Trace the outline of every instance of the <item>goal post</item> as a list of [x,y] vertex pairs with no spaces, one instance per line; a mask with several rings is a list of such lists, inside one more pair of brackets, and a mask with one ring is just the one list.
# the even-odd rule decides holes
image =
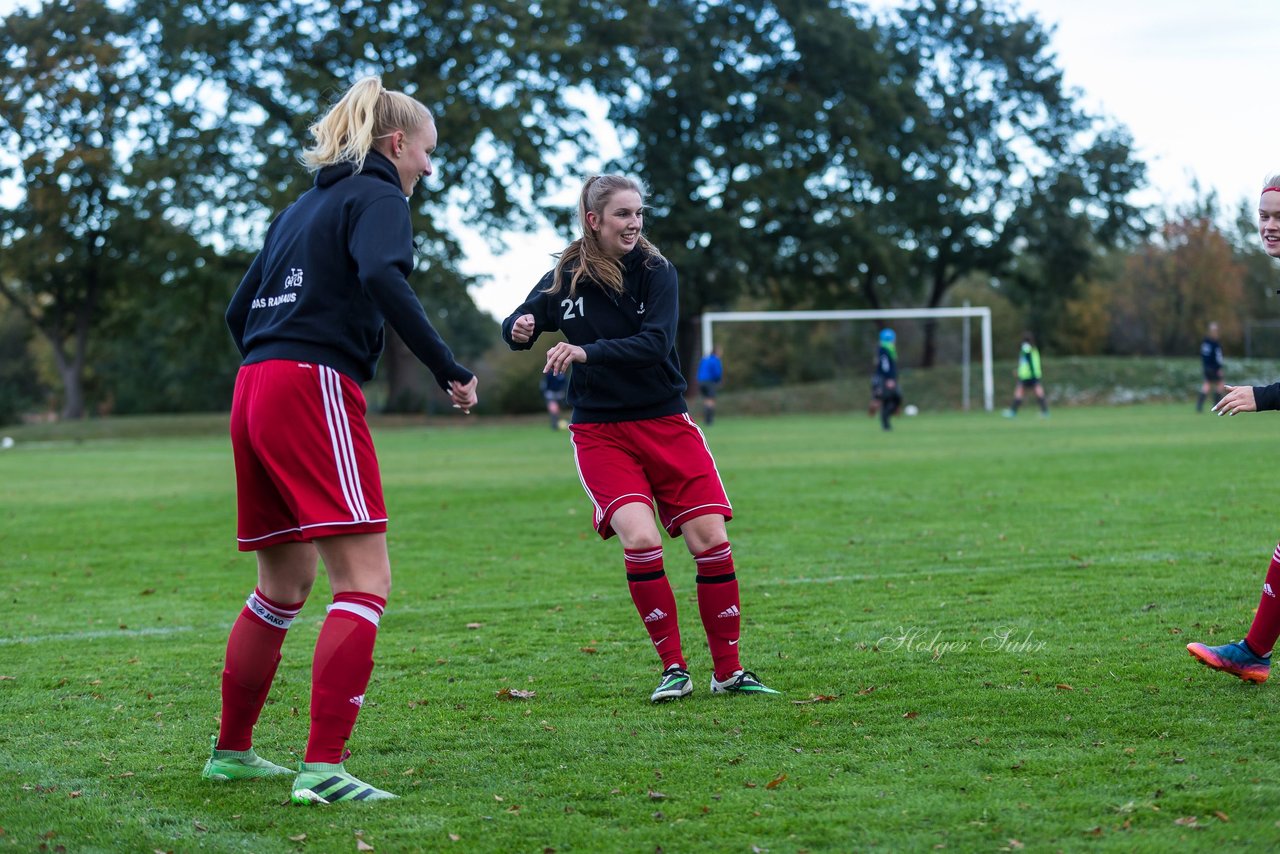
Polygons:
[[707,312],[701,316],[702,347],[704,355],[714,350],[713,327],[715,323],[775,321],[856,320],[932,319],[959,318],[963,320],[962,373],[963,390],[962,395],[964,409],[969,409],[969,369],[970,365],[969,320],[978,317],[981,321],[983,408],[991,412],[994,407],[994,392],[991,311],[989,307],[972,307],[967,305],[958,308],[858,310],[815,310]]

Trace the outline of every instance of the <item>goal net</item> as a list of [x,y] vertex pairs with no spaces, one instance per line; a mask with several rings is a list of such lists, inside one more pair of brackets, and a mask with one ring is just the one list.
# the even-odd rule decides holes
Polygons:
[[[829,362],[836,374],[842,368],[855,376],[868,378],[875,347],[864,343],[863,339],[875,340],[869,324],[863,324],[862,334],[843,335],[856,340],[842,348],[858,351],[853,360],[830,355],[842,347],[818,348],[817,344],[841,336],[830,331],[832,327],[848,329],[859,327],[858,321],[907,321],[912,328],[912,346],[920,339],[918,328],[928,321],[959,320],[959,330],[948,329],[944,336],[940,327],[936,340],[948,344],[939,347],[938,364],[959,365],[959,405],[965,410],[971,409],[973,393],[971,377],[974,350],[979,352],[981,404],[986,411],[994,409],[994,394],[991,310],[987,307],[966,307],[925,309],[753,311],[708,312],[701,316],[701,342],[703,354],[711,353],[716,345],[717,326],[725,334],[724,324],[783,324],[810,323],[805,340],[815,344],[816,360]],[[913,354],[905,352],[902,325],[890,323],[899,333],[898,349],[900,366],[912,372]],[[978,348],[974,346],[971,324],[975,318],[978,322]],[[818,328],[829,330],[820,336]]]

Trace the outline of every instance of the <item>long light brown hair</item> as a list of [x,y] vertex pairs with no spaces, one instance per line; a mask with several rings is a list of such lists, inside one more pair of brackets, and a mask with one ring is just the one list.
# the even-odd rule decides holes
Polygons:
[[354,164],[356,171],[360,171],[369,152],[376,140],[390,135],[398,130],[409,133],[434,119],[428,108],[412,97],[403,93],[384,89],[379,76],[367,76],[354,83],[322,118],[312,124],[309,129],[315,143],[301,153],[300,158],[308,170],[314,172],[325,166],[347,162]]
[[[560,253],[551,282],[544,292],[555,294],[563,285],[562,272],[571,271],[568,289],[570,298],[575,296],[580,282],[585,279],[619,294],[624,293],[623,267],[620,261],[605,252],[594,229],[589,226],[587,214],[591,212],[602,218],[609,200],[616,192],[629,190],[638,193],[643,204],[645,189],[639,180],[621,175],[608,174],[590,177],[584,185],[579,197],[578,214],[582,237],[574,241]],[[667,263],[659,251],[642,233],[636,245],[647,255],[647,262],[654,265]]]

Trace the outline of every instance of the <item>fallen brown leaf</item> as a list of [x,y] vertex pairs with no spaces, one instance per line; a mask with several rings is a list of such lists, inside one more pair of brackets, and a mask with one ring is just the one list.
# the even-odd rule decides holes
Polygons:
[[775,789],[779,786],[786,780],[788,775],[783,773],[766,784],[765,788],[769,790]]
[[1072,691],[1074,689],[1071,685],[1064,683],[1060,683],[1055,686],[1058,690]]
[[521,700],[530,699],[536,696],[536,692],[531,690],[524,690],[505,687],[496,692],[497,698],[501,700]]
[[802,700],[792,700],[793,704],[799,705],[819,703],[832,702],[836,701],[839,697],[836,695],[813,695],[810,699]]

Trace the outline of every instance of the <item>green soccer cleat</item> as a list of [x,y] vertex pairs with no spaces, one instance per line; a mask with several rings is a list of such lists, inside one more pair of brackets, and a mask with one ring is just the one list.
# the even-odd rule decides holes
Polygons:
[[211,754],[202,771],[202,778],[213,781],[224,782],[289,775],[294,774],[292,770],[272,763],[258,756],[252,748],[245,751],[220,750],[216,748],[217,736],[211,736]]
[[710,686],[711,693],[748,694],[780,694],[780,692],[769,688],[762,684],[756,675],[750,671],[739,670],[723,681],[717,680],[713,673]]
[[304,763],[299,764],[299,770],[293,785],[291,797],[292,803],[301,805],[318,804],[330,804],[348,801],[368,801],[394,799],[398,796],[367,784],[347,772],[342,763]]
[[691,694],[693,686],[690,675],[687,670],[673,664],[663,672],[660,683],[651,695],[651,702],[657,703],[680,699]]

